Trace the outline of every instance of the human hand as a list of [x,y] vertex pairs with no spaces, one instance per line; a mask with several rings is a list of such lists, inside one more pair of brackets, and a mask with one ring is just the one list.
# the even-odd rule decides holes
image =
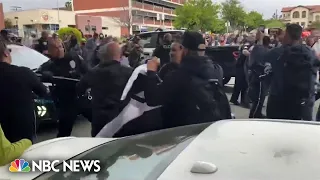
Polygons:
[[148,61],[147,64],[147,69],[148,71],[152,71],[156,72],[157,71],[160,64],[160,59],[156,57],[154,57]]

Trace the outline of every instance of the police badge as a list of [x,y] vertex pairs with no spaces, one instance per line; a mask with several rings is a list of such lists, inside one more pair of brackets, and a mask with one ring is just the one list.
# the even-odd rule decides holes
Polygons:
[[75,61],[73,60],[71,60],[69,64],[72,69],[75,69],[76,65]]

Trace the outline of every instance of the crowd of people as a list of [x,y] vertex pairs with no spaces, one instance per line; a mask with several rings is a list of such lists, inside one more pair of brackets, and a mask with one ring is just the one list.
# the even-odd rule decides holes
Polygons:
[[[274,119],[314,120],[312,115],[315,100],[319,94],[316,89],[317,85],[316,81],[318,80],[317,75],[319,70],[320,50],[319,30],[314,30],[312,35],[302,39],[302,28],[298,25],[288,24],[285,31],[281,30],[276,34],[278,45],[271,45],[271,40],[269,36],[265,36],[262,32],[258,32],[255,39],[250,39],[242,46],[240,56],[237,61],[237,70],[236,81],[233,94],[231,98],[230,102],[236,105],[241,105],[249,108],[250,100],[252,103],[249,118],[263,118],[265,117]],[[268,95],[267,112],[266,116],[262,114],[262,108],[267,95]],[[241,93],[241,102],[238,101],[238,98]]]
[[[34,140],[36,133],[33,98],[35,94],[40,97],[51,96],[59,110],[58,116],[59,122],[57,137],[63,137],[70,136],[77,116],[82,113],[91,121],[91,136],[96,137],[111,122],[118,118],[123,111],[127,110],[128,104],[139,102],[148,106],[143,113],[138,116],[132,115],[134,120],[128,120],[126,126],[118,128],[111,137],[121,137],[161,129],[193,124],[209,122],[225,119],[231,119],[231,109],[226,95],[223,90],[223,69],[211,59],[204,54],[208,44],[203,35],[197,32],[185,32],[182,37],[175,37],[174,42],[171,34],[165,34],[162,43],[155,50],[152,58],[141,63],[140,59],[143,49],[139,43],[140,39],[137,35],[129,42],[122,45],[114,38],[107,36],[100,36],[96,33],[86,43],[78,42],[77,38],[71,35],[64,42],[56,35],[49,36],[47,32],[43,32],[41,37],[33,47],[39,52],[51,58],[34,72],[28,68],[11,65],[10,49],[6,46],[9,42],[2,31],[2,38],[0,46],[0,93],[4,95],[0,97],[0,141],[0,165],[4,165],[14,158],[19,156]],[[258,31],[256,37],[245,37],[242,41],[240,53],[237,63],[237,71],[236,82],[231,100],[234,104],[239,105],[238,98],[241,92],[241,103],[248,107],[250,99],[252,103],[249,118],[263,118],[262,109],[264,100],[269,92],[266,118],[278,119],[312,120],[312,111],[315,99],[316,75],[318,71],[320,54],[311,48],[311,44],[319,41],[311,38],[307,42],[307,46],[301,43],[302,28],[295,24],[289,24],[284,31],[278,33],[276,47],[270,48],[271,38]],[[80,98],[89,93],[92,98],[88,113],[81,105]],[[41,81],[48,81],[55,84],[54,88],[49,91]],[[54,77],[62,77],[72,79],[76,81],[57,79]],[[127,84],[135,77],[130,88],[126,90]],[[127,91],[127,95],[123,99],[123,91]]]

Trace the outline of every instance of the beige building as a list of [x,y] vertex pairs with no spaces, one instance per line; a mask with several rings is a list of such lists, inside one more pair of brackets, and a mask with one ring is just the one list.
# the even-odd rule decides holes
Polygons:
[[302,6],[290,7],[286,7],[282,8],[282,15],[281,19],[286,23],[296,23],[304,27],[307,27],[313,23],[313,22],[318,21],[320,22],[320,5],[315,5],[311,6]]
[[28,36],[32,33],[40,34],[43,30],[50,31],[48,32],[53,32],[63,27],[75,27],[76,25],[75,17],[75,13],[71,11],[62,10],[44,9],[37,9],[35,10],[27,10],[23,11],[9,12],[4,14],[5,19],[10,19],[15,27],[15,29],[18,25],[19,32],[19,36],[24,37],[24,36]]
[[20,37],[27,37],[34,33],[39,36],[43,30],[52,33],[64,27],[75,27],[82,30],[83,34],[92,34],[93,30],[90,32],[85,32],[89,21],[89,25],[96,32],[110,35],[120,37],[121,33],[121,28],[120,24],[116,22],[114,18],[102,16],[77,15],[74,11],[50,9],[36,9],[34,10],[27,10],[23,11],[9,12],[4,14],[5,19],[10,19],[14,26],[14,30],[18,27]]

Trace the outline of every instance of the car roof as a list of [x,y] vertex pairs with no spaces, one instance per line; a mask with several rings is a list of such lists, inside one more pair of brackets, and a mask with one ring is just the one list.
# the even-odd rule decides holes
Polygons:
[[[190,144],[166,169],[157,180],[177,179],[190,180],[200,179],[203,180],[268,180],[273,179],[290,180],[313,179],[320,179],[320,164],[317,162],[320,157],[320,127],[318,123],[312,123],[296,121],[252,120],[228,120],[214,123],[206,129],[193,141]],[[218,170],[212,174],[196,174],[190,172],[191,168],[199,161],[210,163],[212,167],[216,166]]]
[[175,32],[184,32],[184,30],[165,30],[163,31],[158,31],[144,32],[139,33],[138,35],[146,34],[153,33],[162,33]]
[[41,65],[49,60],[49,58],[31,48],[24,46],[13,44],[8,44],[7,47],[11,49],[12,64],[18,66],[26,67],[31,69],[35,69],[40,67],[40,65]]

